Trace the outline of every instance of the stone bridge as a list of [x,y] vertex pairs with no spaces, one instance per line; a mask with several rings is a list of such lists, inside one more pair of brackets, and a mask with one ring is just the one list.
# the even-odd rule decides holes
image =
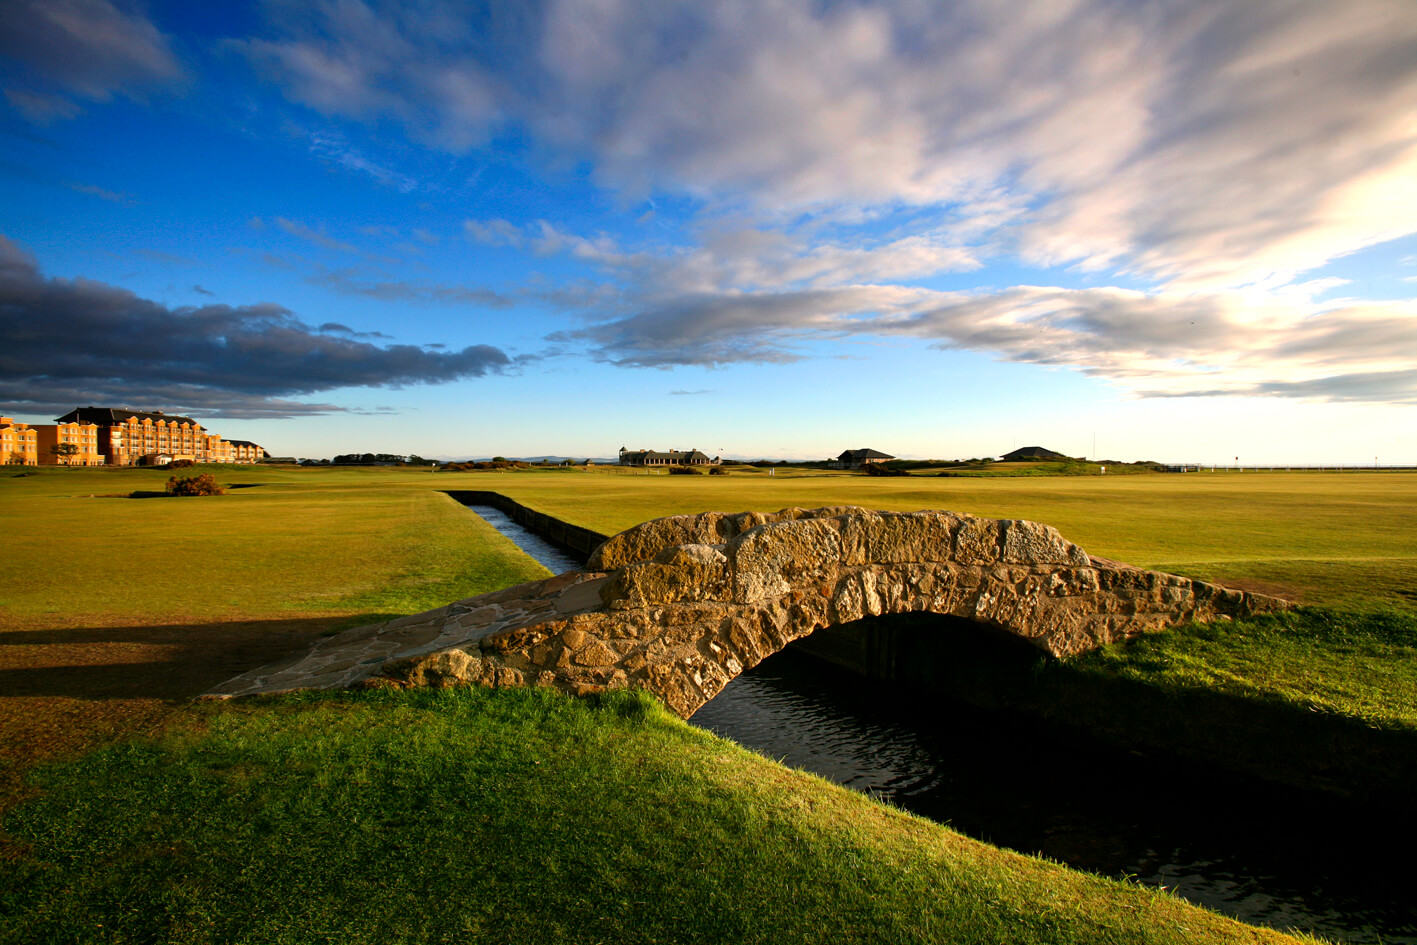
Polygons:
[[1017,635],[1054,656],[1068,657],[1117,640],[1197,620],[1237,617],[1287,608],[1286,601],[1091,557],[1048,525],[935,511],[903,513],[836,507],[778,512],[676,516],[647,522],[610,538],[593,553],[585,569],[453,603],[429,612],[346,631],[319,642],[308,652],[233,679],[209,694],[217,697],[363,685],[428,685],[551,686],[578,695],[625,687],[647,688],[687,718],[739,673],[812,631],[886,613],[931,612],[959,617]]

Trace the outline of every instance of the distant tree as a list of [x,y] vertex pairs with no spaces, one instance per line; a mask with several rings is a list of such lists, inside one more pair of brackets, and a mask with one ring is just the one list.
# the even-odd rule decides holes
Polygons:
[[509,461],[505,458],[507,457],[499,456],[494,456],[491,461],[495,463],[505,463]]
[[72,457],[79,453],[79,448],[76,444],[70,443],[57,443],[51,447],[51,451],[60,461],[63,465],[69,465]]

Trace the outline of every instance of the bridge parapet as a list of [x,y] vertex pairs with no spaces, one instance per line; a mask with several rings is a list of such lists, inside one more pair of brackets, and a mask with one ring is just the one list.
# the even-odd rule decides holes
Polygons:
[[1241,616],[1290,606],[1278,599],[1092,558],[1049,526],[1021,520],[997,520],[943,511],[902,513],[835,507],[774,513],[706,513],[653,520],[612,537],[593,553],[587,568],[328,638],[302,657],[237,677],[210,694],[220,697],[298,688],[360,685],[547,685],[578,695],[624,686],[650,689],[686,718],[743,670],[818,629],[885,613],[930,612],[961,617],[1017,635],[1061,658],[1129,637],[1186,623]]

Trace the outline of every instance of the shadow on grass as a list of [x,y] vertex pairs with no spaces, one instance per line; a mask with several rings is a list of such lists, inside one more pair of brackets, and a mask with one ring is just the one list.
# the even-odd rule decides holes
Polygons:
[[229,678],[305,649],[323,633],[387,618],[375,614],[337,617],[0,631],[0,811],[17,798],[25,767],[100,744],[158,730],[181,716],[186,703]]

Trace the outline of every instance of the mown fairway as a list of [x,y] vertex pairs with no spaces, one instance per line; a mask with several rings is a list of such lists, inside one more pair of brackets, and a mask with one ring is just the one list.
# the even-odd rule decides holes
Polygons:
[[870,478],[858,475],[739,472],[719,477],[634,474],[613,468],[492,473],[435,473],[410,468],[240,468],[217,471],[223,484],[244,486],[212,500],[89,498],[106,494],[162,490],[163,471],[46,469],[25,478],[0,473],[0,513],[11,526],[6,543],[11,562],[0,618],[60,626],[75,616],[123,620],[179,615],[226,618],[416,612],[473,592],[532,578],[542,572],[510,555],[508,544],[438,491],[450,489],[490,489],[577,524],[610,534],[661,515],[713,510],[742,511],[848,504],[895,510],[934,508],[1050,523],[1093,554],[1208,579],[1266,587],[1311,604],[1363,608],[1388,605],[1417,610],[1417,473],[1252,473],[1030,478]]
[[1375,606],[1417,608],[1417,473],[1220,473],[1038,478],[870,478],[858,475],[768,476],[760,471],[717,477],[568,472],[484,474],[475,487],[500,491],[534,507],[601,532],[613,533],[655,516],[712,510],[741,511],[848,504],[889,510],[944,509],[994,517],[1031,519],[1052,525],[1092,554],[1205,579],[1246,585],[1314,604],[1364,609]]

